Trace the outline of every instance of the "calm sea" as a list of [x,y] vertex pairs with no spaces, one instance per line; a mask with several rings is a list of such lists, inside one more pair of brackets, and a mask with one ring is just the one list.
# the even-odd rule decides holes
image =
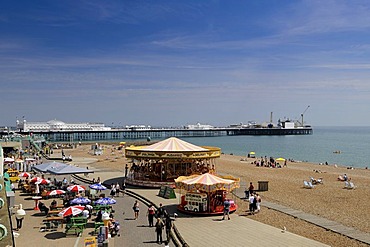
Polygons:
[[[290,158],[295,160],[306,161],[317,163],[326,163],[357,167],[363,167],[370,166],[370,127],[315,127],[312,135],[280,136],[230,136],[218,137],[196,138],[180,138],[186,141],[201,146],[213,146],[220,147],[223,153],[246,156],[248,152],[255,151],[257,157],[266,156]],[[332,152],[337,150],[341,150],[340,155]]]

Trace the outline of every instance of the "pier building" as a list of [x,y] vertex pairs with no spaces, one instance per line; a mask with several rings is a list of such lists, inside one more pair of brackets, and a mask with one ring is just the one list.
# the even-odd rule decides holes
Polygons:
[[[189,128],[188,126],[175,128],[171,127],[163,128],[154,128],[150,126],[140,127],[124,127],[118,128],[108,127],[101,123],[67,123],[57,120],[53,120],[46,122],[28,122],[25,120],[21,122],[17,121],[17,127],[16,134],[21,134],[26,135],[33,134],[43,136],[46,141],[57,142],[99,141],[106,141],[130,139],[163,139],[171,137],[210,137],[221,136],[244,135],[308,135],[313,133],[312,127],[308,126],[300,126],[296,127],[288,125],[284,125],[276,127],[272,126],[257,126],[233,125],[225,127],[216,127],[210,126]],[[1,132],[0,135],[5,136],[9,133]]]

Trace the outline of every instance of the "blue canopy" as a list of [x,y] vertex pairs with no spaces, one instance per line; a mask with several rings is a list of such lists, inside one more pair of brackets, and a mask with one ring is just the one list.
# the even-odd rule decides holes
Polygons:
[[112,204],[116,204],[116,200],[113,199],[108,197],[104,197],[106,198],[101,198],[96,201],[95,204],[106,205]]
[[57,175],[72,174],[91,173],[95,172],[93,171],[85,168],[81,168],[71,165],[64,163],[57,162],[53,161],[55,162],[46,163],[38,165],[32,167],[32,169],[37,171],[40,172],[49,173]]
[[91,200],[87,198],[81,197],[77,197],[79,198],[76,198],[70,201],[71,204],[87,204],[91,203]]
[[91,187],[89,188],[96,190],[106,190],[107,188],[103,185],[99,183],[94,184],[88,186]]

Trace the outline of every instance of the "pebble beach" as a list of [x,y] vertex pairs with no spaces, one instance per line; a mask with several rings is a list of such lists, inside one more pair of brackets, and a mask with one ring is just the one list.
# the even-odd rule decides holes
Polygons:
[[[294,162],[288,161],[286,167],[280,168],[257,167],[254,163],[259,158],[248,158],[232,155],[222,154],[220,158],[216,160],[216,172],[224,175],[228,174],[240,178],[241,185],[245,186],[252,182],[257,186],[258,181],[268,181],[268,191],[261,192],[262,200],[262,211],[254,215],[248,215],[248,203],[239,199],[239,208],[236,213],[279,228],[285,227],[290,232],[333,246],[368,246],[357,241],[306,222],[273,210],[263,207],[263,200],[272,202],[338,222],[342,224],[370,234],[370,209],[368,205],[370,198],[370,171],[366,169],[349,169],[331,164],[323,165],[306,162]],[[117,150],[118,144],[105,144],[103,155],[95,156],[91,154],[89,145],[82,145],[74,149],[63,150],[68,155],[80,158],[95,158],[96,162],[90,163],[89,167],[96,169],[123,170],[125,165],[129,161],[125,158],[123,150]],[[357,188],[349,190],[344,188],[344,182],[338,181],[337,177],[346,173]],[[323,184],[318,184],[312,189],[303,188],[303,181],[311,178],[322,178]]]

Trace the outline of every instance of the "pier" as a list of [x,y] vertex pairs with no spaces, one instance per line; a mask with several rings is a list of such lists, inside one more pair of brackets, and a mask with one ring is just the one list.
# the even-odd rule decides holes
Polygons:
[[[169,128],[151,129],[138,129],[140,130],[124,129],[96,130],[92,131],[86,130],[59,130],[37,131],[32,131],[31,133],[42,136],[48,141],[57,142],[99,141],[104,141],[130,139],[162,139],[170,137],[211,137],[226,136],[249,135],[309,135],[313,133],[313,129],[311,127],[291,128],[247,128],[225,127],[219,127],[221,128],[199,129]],[[21,134],[31,134],[28,132],[18,132]]]

